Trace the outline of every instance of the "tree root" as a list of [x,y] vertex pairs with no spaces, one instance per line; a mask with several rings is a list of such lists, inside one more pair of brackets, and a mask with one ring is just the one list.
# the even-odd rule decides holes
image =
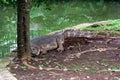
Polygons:
[[97,48],[99,49],[94,49],[86,50],[76,54],[73,54],[78,58],[80,58],[80,55],[88,52],[98,51],[101,52],[109,50],[120,50],[117,48]]
[[35,67],[27,63],[27,60],[23,60],[25,61],[22,61],[24,65],[28,67],[30,69],[37,69],[37,67]]
[[46,71],[54,70],[58,70],[61,71],[59,70],[63,71],[67,71],[71,69],[65,69],[53,68],[39,68],[39,70],[48,70]]
[[69,69],[65,69],[53,68],[45,68],[39,67],[39,68],[31,65],[27,63],[27,60],[24,60],[23,62],[23,66],[24,64],[27,68],[28,66],[28,69],[33,69],[44,70],[48,70],[46,71],[53,70],[58,70],[67,71]]
[[30,69],[35,69],[40,70],[44,70],[48,71],[53,70],[66,71],[71,70],[69,69],[65,69],[53,68],[45,68],[39,67],[39,68],[31,65],[26,62],[28,61],[23,61],[23,64],[29,68]]
[[101,52],[109,50],[120,50],[120,49],[116,48],[99,48],[95,49],[91,49],[87,50],[77,53],[72,54],[70,55],[65,59],[63,60],[66,61],[72,58],[72,59],[76,57],[79,58],[80,58],[81,54],[85,54],[84,53],[97,51]]

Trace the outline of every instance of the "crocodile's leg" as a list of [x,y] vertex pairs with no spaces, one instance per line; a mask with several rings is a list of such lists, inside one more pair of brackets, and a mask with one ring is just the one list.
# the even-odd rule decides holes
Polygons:
[[64,40],[60,39],[57,39],[57,42],[58,46],[57,51],[63,51],[64,50],[63,43],[64,45]]
[[63,51],[64,49],[63,44],[62,43],[58,43],[59,48],[58,46],[57,51]]
[[47,52],[45,49],[41,49],[42,54],[46,54]]

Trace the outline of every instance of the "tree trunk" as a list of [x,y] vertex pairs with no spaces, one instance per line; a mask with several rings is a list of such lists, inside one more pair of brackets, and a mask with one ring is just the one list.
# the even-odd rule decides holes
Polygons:
[[31,57],[30,41],[30,30],[29,32],[30,24],[30,4],[31,0],[16,0],[18,1],[17,12],[17,16],[18,14],[17,18],[18,22],[17,20],[17,51],[18,49],[17,57],[23,60],[28,59],[32,58]]

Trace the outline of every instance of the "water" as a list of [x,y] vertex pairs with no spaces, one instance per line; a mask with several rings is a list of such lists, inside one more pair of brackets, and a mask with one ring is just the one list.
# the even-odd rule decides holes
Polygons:
[[[45,35],[53,31],[63,29],[67,27],[71,27],[78,24],[87,22],[91,22],[103,20],[116,19],[120,18],[120,4],[118,3],[111,2],[107,3],[99,2],[67,2],[69,3],[60,4],[62,3],[51,4],[50,6],[51,10],[47,10],[45,9],[45,5],[41,5],[39,8],[35,8],[35,7],[31,9],[31,13],[30,17],[31,17],[30,28],[31,36],[29,37],[33,38],[39,36]],[[0,7],[0,33],[1,31],[0,38],[0,58],[3,57],[7,54],[9,54],[12,49],[16,47],[16,14],[16,10],[10,7]]]

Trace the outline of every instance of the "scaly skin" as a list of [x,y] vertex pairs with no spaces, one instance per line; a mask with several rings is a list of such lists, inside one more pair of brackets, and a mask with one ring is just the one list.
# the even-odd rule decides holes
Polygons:
[[61,37],[63,37],[62,34],[52,34],[54,35],[41,36],[43,37],[36,38],[32,40],[31,39],[31,43],[32,53],[36,55],[39,55],[39,53],[48,53],[46,52],[50,50],[57,49],[59,51],[65,50],[63,48],[64,39]]
[[83,32],[76,30],[63,30],[63,31],[55,33],[56,34],[44,36],[37,38],[36,38],[32,40],[31,39],[31,44],[32,54],[39,55],[41,53],[48,53],[46,52],[50,50],[57,49],[59,51],[63,51],[64,49],[63,45],[66,38],[73,37],[84,37],[91,38],[95,36],[92,32],[86,31],[88,32],[83,31]]

